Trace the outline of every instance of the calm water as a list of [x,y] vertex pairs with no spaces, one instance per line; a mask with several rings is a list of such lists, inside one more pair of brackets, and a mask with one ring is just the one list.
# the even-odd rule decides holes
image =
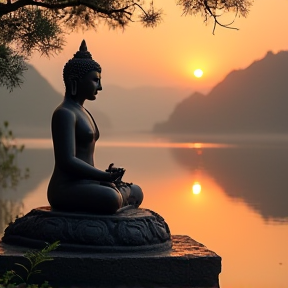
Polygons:
[[[185,234],[202,243],[222,257],[222,272],[220,276],[221,288],[288,288],[288,136],[273,136],[269,135],[259,136],[215,136],[211,137],[195,136],[193,138],[185,136],[171,139],[155,138],[149,135],[138,137],[129,135],[123,139],[102,137],[97,145],[95,157],[97,168],[105,169],[112,161],[117,166],[126,167],[125,181],[139,184],[146,195],[142,206],[156,211],[164,217],[170,227],[172,234]],[[20,143],[26,143],[26,149],[19,159],[19,165],[30,168],[32,177],[22,182],[16,191],[2,191],[0,198],[0,235],[3,231],[7,223],[17,215],[25,213],[38,206],[48,205],[46,198],[46,190],[53,167],[54,159],[50,140],[24,140]]]

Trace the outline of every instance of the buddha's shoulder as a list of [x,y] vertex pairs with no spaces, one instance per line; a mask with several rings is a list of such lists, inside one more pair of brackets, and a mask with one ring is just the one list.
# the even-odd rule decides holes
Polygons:
[[72,118],[70,117],[74,118],[76,115],[75,111],[74,111],[73,107],[68,107],[70,106],[64,103],[62,103],[54,110],[53,117],[54,118],[61,118],[65,117]]

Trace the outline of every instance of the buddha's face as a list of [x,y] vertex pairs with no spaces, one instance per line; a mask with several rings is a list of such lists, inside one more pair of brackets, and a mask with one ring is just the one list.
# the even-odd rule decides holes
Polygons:
[[87,73],[78,83],[79,94],[85,97],[85,99],[90,100],[95,100],[97,95],[98,91],[102,90],[101,81],[101,75],[99,72],[95,71],[90,71],[92,72]]

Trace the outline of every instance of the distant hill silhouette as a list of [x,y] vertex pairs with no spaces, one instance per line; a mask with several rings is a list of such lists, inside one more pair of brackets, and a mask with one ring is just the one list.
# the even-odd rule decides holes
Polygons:
[[160,133],[268,133],[288,133],[288,51],[283,51],[276,54],[270,52],[262,59],[253,63],[245,69],[233,71],[227,75],[225,79],[217,85],[205,96],[199,93],[195,93],[178,104],[167,121],[155,124],[153,131]]
[[[178,101],[184,98],[187,94],[187,90],[167,87],[140,87],[127,89],[116,86],[110,85],[105,86],[105,82],[103,79],[103,90],[98,95],[96,101],[86,101],[85,105],[94,117],[102,135],[106,132],[113,133],[151,131],[155,122],[165,120],[173,110]],[[11,128],[17,137],[50,137],[50,127],[51,117],[54,110],[63,100],[63,96],[52,87],[44,77],[40,75],[36,69],[32,66],[28,65],[29,70],[25,72],[24,83],[18,88],[14,89],[12,93],[3,87],[0,88],[0,123],[8,119]]]
[[[63,96],[52,87],[45,78],[41,76],[33,66],[28,65],[28,69],[24,75],[24,82],[20,88],[16,88],[11,93],[3,87],[0,88],[0,124],[7,120],[11,129],[17,137],[34,137],[38,138],[51,136],[50,127],[52,113],[55,109],[63,100]],[[111,124],[108,118],[104,113],[97,111],[97,115],[93,114],[97,120],[97,123],[99,123],[103,126],[109,127]]]

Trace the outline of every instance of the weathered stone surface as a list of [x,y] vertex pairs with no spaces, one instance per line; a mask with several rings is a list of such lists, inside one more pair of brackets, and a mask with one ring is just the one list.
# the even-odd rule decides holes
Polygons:
[[[173,246],[170,250],[162,252],[108,253],[86,253],[66,252],[56,251],[52,253],[54,261],[44,263],[41,267],[43,274],[33,278],[34,282],[40,282],[47,279],[52,285],[63,286],[117,287],[199,287],[214,288],[219,287],[219,283],[218,278],[221,271],[221,257],[209,250],[203,245],[199,243],[187,236],[181,236],[177,235],[172,237]],[[0,275],[8,269],[15,269],[14,262],[24,263],[23,254],[27,249],[23,247],[12,246],[0,242]]]
[[50,207],[42,207],[33,210],[24,216],[17,219],[6,228],[2,241],[5,243],[36,248],[41,248],[45,247],[45,242],[52,243],[56,241],[60,241],[61,245],[58,250],[67,251],[112,252],[157,251],[170,249],[172,245],[171,241],[171,237],[168,225],[160,215],[148,209],[141,209],[129,208],[112,215],[77,214],[51,211]]

